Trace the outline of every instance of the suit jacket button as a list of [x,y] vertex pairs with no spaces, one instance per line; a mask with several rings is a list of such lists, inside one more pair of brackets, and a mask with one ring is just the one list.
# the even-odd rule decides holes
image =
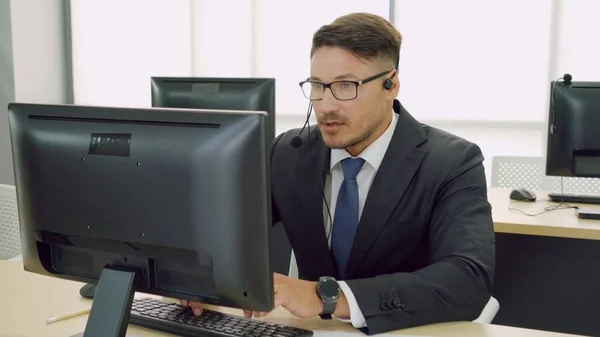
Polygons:
[[380,308],[385,311],[389,310],[388,303],[384,300],[382,300],[380,304]]
[[397,308],[403,308],[407,305],[406,304],[403,298],[394,298],[393,301],[393,306]]

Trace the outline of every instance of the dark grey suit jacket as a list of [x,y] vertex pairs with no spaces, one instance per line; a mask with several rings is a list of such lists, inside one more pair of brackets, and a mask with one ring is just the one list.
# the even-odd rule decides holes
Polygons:
[[[353,247],[350,256],[345,280],[354,294],[368,325],[362,332],[373,334],[437,322],[476,319],[491,296],[494,272],[495,246],[491,207],[487,200],[486,180],[482,164],[483,156],[478,146],[451,134],[419,123],[395,100],[394,109],[399,118],[393,137],[368,194]],[[316,126],[302,134],[302,147],[294,148],[289,143],[299,130],[292,130],[278,136],[273,142],[271,156],[271,174],[274,222],[282,221],[295,254],[300,278],[317,281],[320,276],[337,276],[334,262],[326,241],[323,214],[323,186],[329,167],[330,150],[325,145]]]

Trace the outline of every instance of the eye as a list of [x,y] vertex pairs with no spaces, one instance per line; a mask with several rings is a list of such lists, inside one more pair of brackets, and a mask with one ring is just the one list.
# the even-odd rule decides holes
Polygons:
[[315,82],[311,82],[311,87],[315,89],[321,89],[323,88],[323,84],[321,83]]
[[341,82],[341,88],[345,89],[349,89],[353,87],[354,85],[354,83],[350,82]]

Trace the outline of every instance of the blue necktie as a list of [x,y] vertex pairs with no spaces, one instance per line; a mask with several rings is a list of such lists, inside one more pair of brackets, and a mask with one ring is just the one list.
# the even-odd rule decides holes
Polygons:
[[342,161],[342,166],[344,175],[344,179],[341,185],[336,203],[332,237],[331,248],[338,272],[338,279],[344,279],[347,263],[354,241],[358,226],[359,218],[359,203],[358,186],[356,178],[364,163],[364,159],[360,158],[347,158]]

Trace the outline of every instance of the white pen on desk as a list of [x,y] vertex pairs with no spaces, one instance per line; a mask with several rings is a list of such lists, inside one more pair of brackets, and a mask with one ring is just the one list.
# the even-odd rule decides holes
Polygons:
[[46,321],[46,324],[49,324],[68,319],[76,317],[90,313],[90,309],[86,309],[84,310],[83,310],[64,315],[50,318]]

